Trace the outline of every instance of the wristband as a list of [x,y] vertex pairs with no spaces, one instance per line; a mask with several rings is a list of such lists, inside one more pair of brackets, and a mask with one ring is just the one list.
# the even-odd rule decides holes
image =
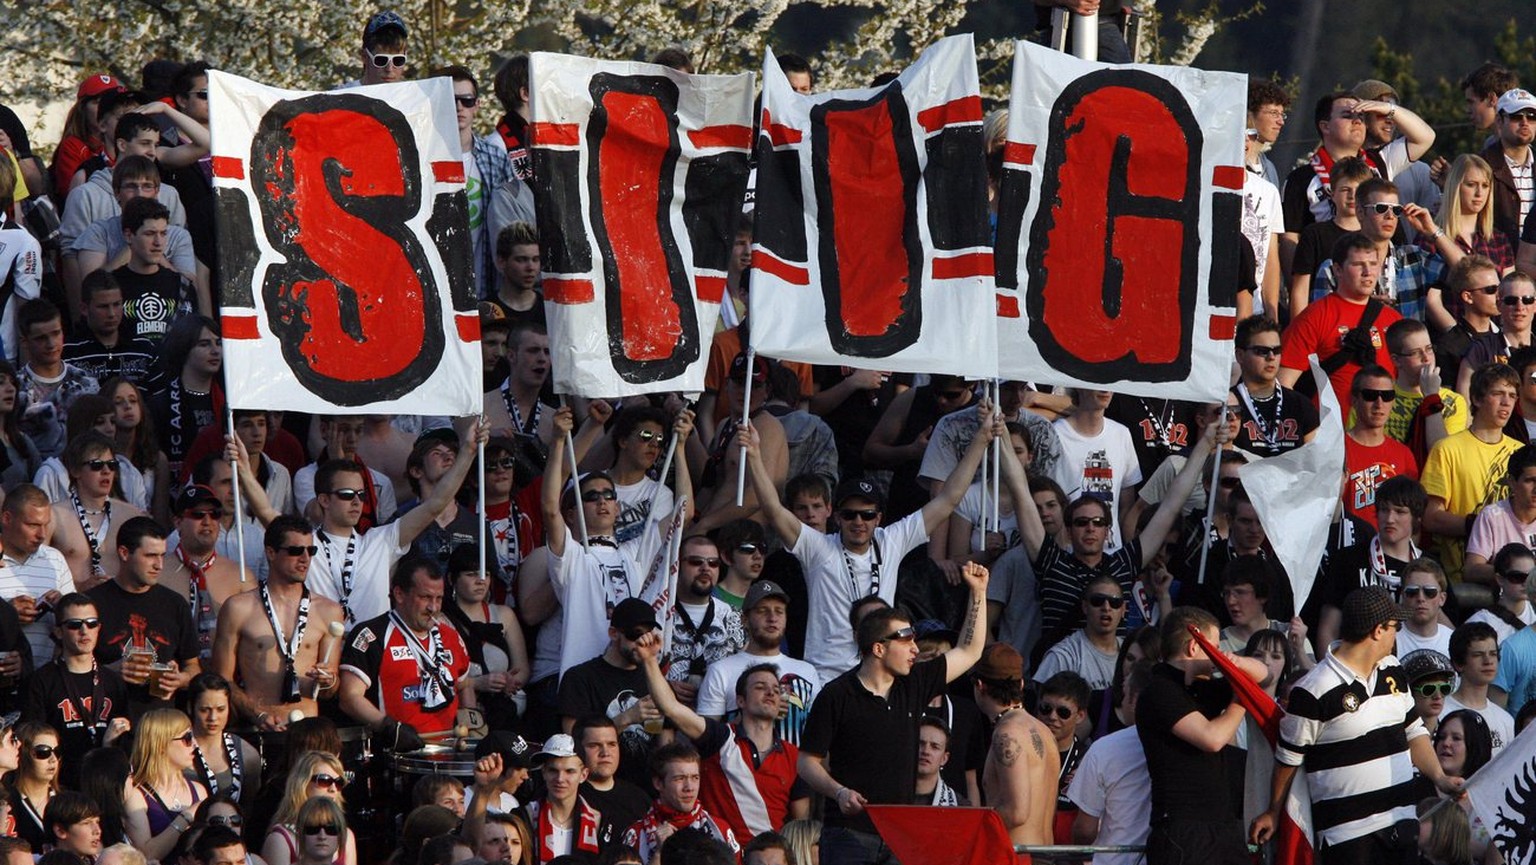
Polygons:
[[842,786],[834,793],[834,801],[840,805],[843,793],[847,792],[849,788]]
[[1433,240],[1442,238],[1447,234],[1443,228],[1437,226],[1436,229],[1431,236]]

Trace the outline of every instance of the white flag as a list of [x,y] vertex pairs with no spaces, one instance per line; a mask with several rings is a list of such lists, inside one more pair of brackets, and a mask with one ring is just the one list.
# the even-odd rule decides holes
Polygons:
[[1474,811],[1490,834],[1493,842],[1509,865],[1533,865],[1536,861],[1536,734],[1529,726],[1468,780],[1466,790]]
[[1306,601],[1313,587],[1334,515],[1339,505],[1345,459],[1343,414],[1326,374],[1319,365],[1315,354],[1309,358],[1320,396],[1318,429],[1312,441],[1292,451],[1245,465],[1238,471],[1244,487],[1263,525],[1271,529],[1266,533],[1279,561],[1289,574],[1297,609]]

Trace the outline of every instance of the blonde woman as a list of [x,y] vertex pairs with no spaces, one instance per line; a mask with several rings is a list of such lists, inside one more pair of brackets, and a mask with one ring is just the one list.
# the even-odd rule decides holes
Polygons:
[[[1507,272],[1515,263],[1514,241],[1493,227],[1492,170],[1484,159],[1474,154],[1462,154],[1453,163],[1447,174],[1444,195],[1439,212],[1431,220],[1427,211],[1420,208],[1405,212],[1406,221],[1419,233],[1418,245],[1437,260],[1439,272],[1447,274],[1466,254],[1484,255],[1494,262],[1501,274]],[[1439,287],[1429,289],[1427,305],[1430,324],[1440,330],[1453,327],[1456,301],[1447,306],[1445,297]]]
[[794,864],[799,865],[819,865],[819,841],[822,829],[822,821],[812,818],[804,818],[789,821],[784,826],[782,832],[790,848]]
[[[261,857],[270,865],[296,865],[299,859],[299,843],[303,830],[299,821],[300,813],[306,802],[315,797],[328,797],[344,808],[342,793],[345,782],[343,767],[338,757],[322,751],[308,751],[298,756],[289,769],[281,802],[262,846]],[[350,829],[344,829],[344,843],[338,865],[357,865],[355,836]]]
[[343,807],[338,800],[323,795],[309,798],[299,809],[295,822],[297,849],[295,865],[347,865],[343,855],[342,841],[348,834]]
[[194,766],[195,738],[191,719],[176,709],[153,709],[140,718],[131,756],[133,786],[125,794],[126,832],[130,842],[152,860],[166,859],[181,837],[195,822],[196,804],[209,795],[204,785],[184,776]]

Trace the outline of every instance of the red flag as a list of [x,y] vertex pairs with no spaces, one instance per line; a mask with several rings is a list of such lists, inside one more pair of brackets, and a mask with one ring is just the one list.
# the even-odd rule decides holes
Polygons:
[[[1272,748],[1278,746],[1280,721],[1285,713],[1275,700],[1256,682],[1229,660],[1223,652],[1204,637],[1196,626],[1190,624],[1189,631],[1214,664],[1231,683],[1237,700],[1260,726]],[[1315,857],[1308,832],[1299,823],[1289,806],[1283,810],[1274,836],[1276,865],[1312,865]],[[1303,775],[1299,771],[1292,785],[1292,798],[1296,798],[1296,787],[1303,782]]]
[[994,810],[983,808],[877,805],[868,805],[866,810],[884,841],[903,865],[997,865],[1015,862],[1014,846],[999,815]]

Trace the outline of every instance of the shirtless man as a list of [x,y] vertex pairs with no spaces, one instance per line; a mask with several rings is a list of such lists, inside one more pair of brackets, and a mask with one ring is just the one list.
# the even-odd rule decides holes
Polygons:
[[205,661],[211,657],[215,625],[220,608],[230,596],[256,588],[255,577],[242,574],[239,564],[218,555],[215,548],[219,537],[224,511],[222,497],[209,486],[195,485],[182,490],[174,504],[174,522],[177,532],[177,545],[167,555],[160,583],[187,599],[198,631],[200,654]]
[[[332,624],[344,621],[340,604],[310,592],[305,584],[315,547],[310,525],[301,519],[285,515],[274,518],[266,530],[265,544],[270,574],[258,590],[240,593],[228,598],[219,611],[212,655],[212,669],[234,684],[233,696],[236,709],[264,729],[282,729],[291,710],[298,709],[307,717],[317,716],[316,692],[329,696],[337,685],[339,646],[321,663],[323,643],[329,646],[335,638],[327,636]],[[273,618],[281,628],[280,638],[274,629]],[[289,650],[296,638],[297,651]]]
[[[823,832],[820,843],[823,860],[844,865],[881,862],[891,855],[865,812],[866,804],[910,804],[916,784],[919,719],[928,703],[975,664],[983,652],[987,569],[975,563],[965,563],[961,573],[970,593],[958,646],[937,657],[918,663],[918,647],[910,618],[902,610],[886,607],[867,613],[856,626],[860,665],[826,684],[814,703],[802,733],[798,769],[799,777],[825,799]],[[1042,789],[1055,790],[1054,781]]]
[[356,443],[356,455],[368,464],[390,478],[397,502],[410,492],[406,464],[416,437],[395,427],[392,421],[393,415],[368,415],[364,418],[362,434]]
[[143,511],[111,495],[118,467],[112,442],[100,433],[90,432],[79,435],[66,446],[61,458],[71,478],[71,497],[53,505],[53,530],[49,543],[63,554],[74,577],[77,591],[89,591],[117,574],[119,563],[111,551],[116,549],[118,527],[129,519],[144,515]]
[[1057,800],[1054,792],[1060,769],[1060,758],[1048,727],[1022,707],[1024,660],[1017,650],[1007,643],[995,643],[989,646],[972,672],[974,696],[977,707],[996,724],[983,771],[982,783],[987,803],[999,812],[1014,844],[1051,845]]

